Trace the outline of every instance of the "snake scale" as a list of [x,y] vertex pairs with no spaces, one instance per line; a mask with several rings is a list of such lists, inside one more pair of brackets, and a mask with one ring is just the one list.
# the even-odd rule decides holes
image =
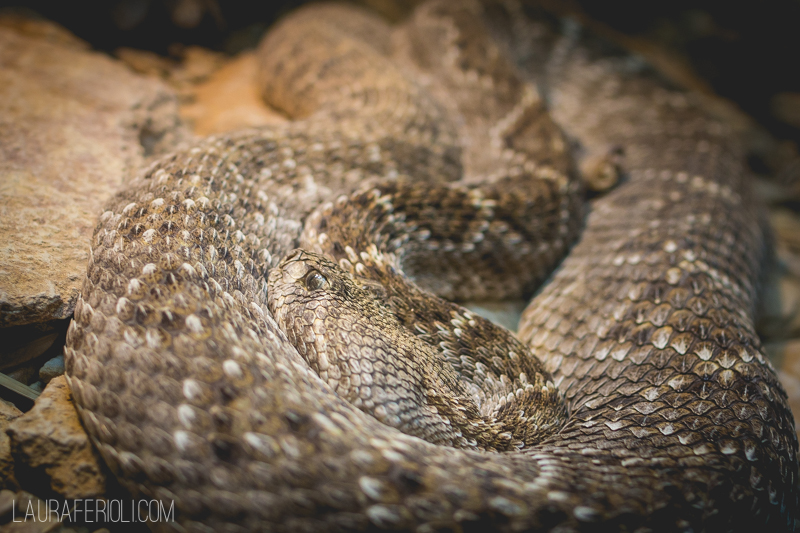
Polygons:
[[[109,467],[132,493],[175,503],[178,522],[151,525],[178,531],[346,531],[385,529],[428,531],[793,531],[798,502],[797,440],[786,397],[761,349],[753,324],[758,282],[767,251],[765,225],[748,185],[741,149],[733,133],[702,111],[691,95],[668,88],[638,60],[583,35],[573,23],[562,27],[510,2],[429,2],[394,31],[373,15],[348,6],[311,6],[288,16],[271,30],[260,47],[264,98],[294,119],[288,124],[209,138],[155,162],[109,204],[93,236],[88,272],[66,344],[67,375],[83,423]],[[529,295],[550,275],[521,318],[518,339],[447,300]],[[582,187],[572,153],[599,175],[620,169],[622,181],[582,215]]]

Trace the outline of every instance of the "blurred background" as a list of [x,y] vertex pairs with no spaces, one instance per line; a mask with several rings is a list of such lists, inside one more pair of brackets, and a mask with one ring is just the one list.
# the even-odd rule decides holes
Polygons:
[[[664,1],[612,0],[597,2],[582,0],[563,2],[549,0],[550,8],[568,13],[579,12],[619,33],[657,46],[666,53],[680,59],[718,95],[731,99],[778,138],[800,143],[800,0],[749,0],[738,2],[719,0],[678,0]],[[55,2],[48,0],[2,0],[0,6],[29,10],[62,25],[96,49],[112,52],[122,47],[146,50],[179,59],[183,47],[197,45],[227,54],[235,54],[256,44],[260,36],[277,17],[303,3],[299,0],[256,2],[244,0],[79,0]],[[365,4],[396,20],[412,9],[417,1],[363,0]]]

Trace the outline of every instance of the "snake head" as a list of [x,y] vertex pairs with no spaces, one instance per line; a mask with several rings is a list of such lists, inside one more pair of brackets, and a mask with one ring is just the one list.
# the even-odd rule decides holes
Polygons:
[[384,332],[400,330],[397,319],[378,301],[374,292],[362,287],[349,274],[324,256],[298,249],[289,253],[279,265],[270,271],[268,279],[268,306],[280,328],[313,370],[343,397],[352,399],[358,388],[349,378],[354,370],[347,363],[368,353],[387,353],[393,350],[391,337]]
[[[474,386],[461,380],[451,362],[432,343],[423,341],[402,324],[389,306],[383,303],[380,293],[366,281],[356,278],[324,256],[298,249],[292,252],[268,274],[268,305],[278,325],[312,370],[343,399],[388,425],[433,443],[482,449],[507,449],[516,447],[521,442],[509,428],[516,428],[521,410],[504,402],[509,392],[515,398],[530,395],[535,403],[551,408],[542,410],[549,415],[525,417],[538,430],[552,412],[561,412],[559,397],[549,393],[537,368],[530,372],[532,383],[518,383],[514,376],[504,380],[488,377],[488,366],[472,368],[482,376],[478,381],[490,383],[488,397],[503,396],[502,409],[510,422],[481,414],[476,397],[471,391]],[[465,349],[461,342],[468,337],[450,337],[443,343]],[[523,424],[518,432],[524,439],[526,431]],[[506,390],[505,385],[513,386],[514,390]],[[494,389],[503,388],[502,395]]]
[[335,300],[339,305],[352,300],[362,301],[367,296],[350,275],[329,259],[322,255],[300,249],[296,249],[289,253],[278,266],[270,271],[268,279],[268,307],[275,317],[284,309],[294,305],[331,300]]
[[449,375],[448,383],[458,385],[458,380],[439,358],[431,346],[420,341],[401,324],[389,308],[383,305],[373,287],[361,285],[360,281],[323,256],[302,250],[295,250],[270,272],[268,282],[268,306],[279,326],[311,368],[342,398],[385,424],[435,443],[464,446],[464,437],[440,411],[450,413],[453,418],[464,419],[463,409],[478,412],[473,408],[450,409],[438,402],[443,396],[450,397],[455,405],[466,396],[462,390],[452,391],[442,381],[445,374]]

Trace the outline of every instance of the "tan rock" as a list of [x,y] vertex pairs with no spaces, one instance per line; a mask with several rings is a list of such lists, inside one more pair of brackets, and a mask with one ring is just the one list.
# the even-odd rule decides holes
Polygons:
[[52,380],[35,403],[32,410],[17,418],[10,424],[8,432],[11,439],[12,454],[16,462],[16,470],[30,472],[26,479],[18,478],[24,488],[39,492],[42,487],[28,487],[27,482],[35,483],[47,479],[52,490],[65,498],[85,498],[96,497],[105,491],[106,479],[101,465],[102,461],[93,448],[78,418],[65,377],[61,376]]
[[66,29],[59,25],[43,19],[37,18],[31,18],[11,12],[0,15],[0,28],[5,28],[10,29],[22,35],[55,45],[78,49],[89,49],[89,44],[74,35]]
[[[13,459],[11,453],[11,443],[6,431],[12,421],[23,414],[12,404],[0,399],[0,488],[5,489],[16,488],[17,484],[13,474]],[[0,515],[2,515],[2,510],[0,510]]]
[[764,345],[764,350],[777,369],[800,380],[800,339],[790,339],[787,340],[771,342]]
[[791,337],[800,333],[800,280],[789,276],[783,276],[778,279],[770,279],[764,291],[764,306],[766,310],[764,317],[764,326],[759,328],[761,334],[771,338],[784,338]]
[[770,221],[778,245],[784,247],[793,252],[800,252],[800,214],[790,209],[776,207],[770,210]]
[[67,317],[72,313],[87,263],[89,240],[103,205],[132,170],[142,165],[147,154],[164,150],[182,136],[174,93],[162,82],[135,74],[119,62],[101,53],[89,51],[84,43],[52,23],[0,16],[0,328]]
[[257,64],[253,52],[241,54],[229,63],[212,74],[207,81],[195,87],[192,102],[181,107],[181,116],[193,124],[194,132],[199,135],[217,134],[238,129],[260,126],[285,121],[285,117],[266,105],[261,98],[255,80]]
[[786,339],[800,336],[800,241],[791,230],[793,226],[799,232],[800,226],[794,214],[790,215],[780,210],[772,209],[771,216],[776,246],[776,260],[765,278],[761,293],[758,331],[764,337],[772,339]]
[[158,77],[165,80],[169,78],[169,73],[176,68],[176,61],[167,58],[150,51],[136,49],[132,48],[123,47],[115,50],[114,54],[129,67],[138,73],[153,77]]
[[171,55],[178,56],[180,60],[162,56],[149,51],[123,47],[114,51],[115,55],[136,72],[151,76],[157,76],[179,91],[190,97],[192,92],[197,84],[206,81],[211,75],[228,61],[227,55],[197,46],[184,47],[176,44],[169,47]]
[[201,47],[197,46],[189,46],[182,49],[179,53],[182,59],[179,68],[173,70],[171,74],[171,82],[177,86],[200,83],[206,80],[216,71],[226,63],[227,58],[224,54]]

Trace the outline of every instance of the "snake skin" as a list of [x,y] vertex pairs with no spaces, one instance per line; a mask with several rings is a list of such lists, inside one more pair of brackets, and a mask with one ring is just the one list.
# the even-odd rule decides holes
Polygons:
[[[284,126],[213,137],[156,162],[108,205],[93,237],[88,272],[65,347],[68,379],[83,423],[109,467],[132,493],[174,503],[179,521],[151,526],[176,531],[302,531],[400,529],[423,531],[793,531],[798,502],[797,438],[785,397],[752,326],[758,283],[766,253],[765,225],[750,191],[738,142],[685,94],[664,88],[640,61],[607,50],[568,24],[559,32],[514,4],[428,2],[395,34],[375,17],[348,7],[313,6],[288,17],[267,35],[261,47],[264,97],[296,120]],[[529,293],[569,247],[582,225],[580,239],[523,314],[518,341],[472,314],[420,290],[419,286],[451,298]],[[573,145],[581,157],[614,163],[624,152],[622,184],[594,203],[585,222],[580,211],[580,184],[566,154]],[[451,427],[466,414],[481,420],[476,431]],[[463,410],[438,401],[440,389]],[[564,136],[543,113],[545,101]],[[513,422],[492,421],[503,410]]]

